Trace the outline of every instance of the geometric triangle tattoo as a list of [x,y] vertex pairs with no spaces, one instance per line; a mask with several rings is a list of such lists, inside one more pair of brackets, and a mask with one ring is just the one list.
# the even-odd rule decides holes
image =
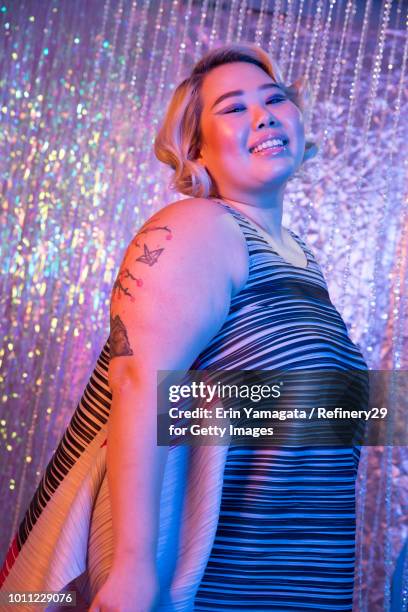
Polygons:
[[128,338],[126,328],[119,315],[116,315],[114,319],[111,316],[110,323],[110,335],[109,337],[110,353],[111,358],[118,356],[129,356],[133,355]]

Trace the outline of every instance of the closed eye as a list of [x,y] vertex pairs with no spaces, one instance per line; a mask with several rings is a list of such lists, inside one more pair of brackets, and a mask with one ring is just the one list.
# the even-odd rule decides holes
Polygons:
[[[286,98],[281,96],[275,96],[267,100],[266,104],[268,104],[282,101],[286,100]],[[235,107],[231,107],[224,112],[223,114],[227,114],[235,112],[237,110],[245,109],[245,107],[241,106],[233,106]]]
[[235,112],[236,110],[240,110],[243,108],[241,107],[233,107],[233,108],[224,112],[223,114],[227,114]]
[[287,98],[280,96],[276,96],[270,99],[265,103],[269,104],[271,102],[276,102],[283,101]]

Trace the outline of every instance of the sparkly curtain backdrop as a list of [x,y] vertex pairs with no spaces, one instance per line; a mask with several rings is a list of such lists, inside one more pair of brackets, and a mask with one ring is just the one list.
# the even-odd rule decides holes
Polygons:
[[[407,369],[407,307],[406,300],[408,253],[406,117],[408,109],[405,76],[407,60],[407,4],[402,0],[275,0],[246,1],[138,0],[0,0],[1,62],[1,260],[2,348],[0,436],[1,450],[2,557],[48,461],[72,413],[108,331],[110,290],[126,246],[145,218],[180,195],[168,191],[169,171],[154,158],[152,142],[172,90],[206,49],[230,41],[252,41],[267,49],[278,61],[288,82],[303,74],[309,79],[313,94],[308,132],[320,142],[320,153],[288,187],[283,221],[308,241],[322,266],[334,301],[372,369]],[[394,564],[408,532],[408,448],[363,449],[358,488],[358,543],[355,610],[386,610]]]

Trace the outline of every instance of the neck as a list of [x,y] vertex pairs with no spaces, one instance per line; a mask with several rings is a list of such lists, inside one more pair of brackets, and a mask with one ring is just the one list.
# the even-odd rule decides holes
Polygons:
[[227,192],[219,195],[219,199],[234,207],[256,223],[278,244],[283,244],[282,216],[283,210],[283,190],[267,196],[262,196],[252,195],[245,197],[232,197],[236,194],[230,194]]

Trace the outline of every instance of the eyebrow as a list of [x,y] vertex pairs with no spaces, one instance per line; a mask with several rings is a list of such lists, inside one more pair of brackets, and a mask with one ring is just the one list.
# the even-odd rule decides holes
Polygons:
[[[225,98],[239,95],[243,95],[245,92],[242,90],[234,90],[223,94],[217,98],[211,107],[211,110]],[[259,86],[257,90],[262,90],[270,88],[275,88],[282,89],[275,83],[266,83],[264,84]]]

